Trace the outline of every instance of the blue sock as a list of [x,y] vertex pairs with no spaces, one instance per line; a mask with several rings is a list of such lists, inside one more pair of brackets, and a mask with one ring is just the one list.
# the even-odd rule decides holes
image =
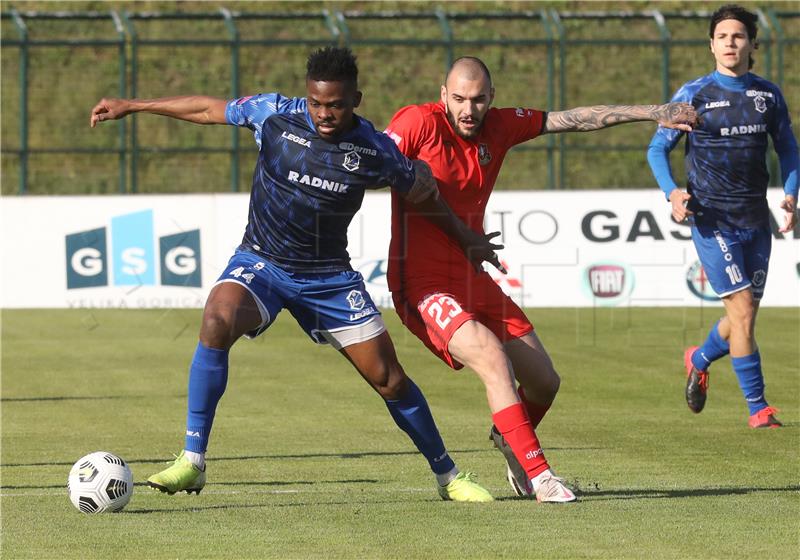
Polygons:
[[443,474],[449,472],[456,466],[446,451],[444,444],[433,419],[425,397],[413,381],[409,377],[408,382],[408,392],[402,399],[385,401],[391,415],[396,423],[412,440],[417,448],[425,457],[428,461],[431,469],[435,474]]
[[732,363],[734,371],[738,379],[740,387],[743,393],[748,406],[750,415],[754,414],[768,406],[764,396],[764,381],[761,366],[760,354],[758,351],[750,355],[742,357],[736,357],[732,358]]
[[718,331],[719,320],[711,329],[704,343],[692,356],[692,362],[695,368],[701,371],[707,371],[712,362],[728,354],[730,350],[729,343],[722,338]]
[[225,390],[228,377],[228,359],[229,351],[209,348],[205,347],[202,343],[198,343],[190,369],[188,388],[188,401],[187,426],[185,440],[185,450],[203,454],[206,451],[217,405]]

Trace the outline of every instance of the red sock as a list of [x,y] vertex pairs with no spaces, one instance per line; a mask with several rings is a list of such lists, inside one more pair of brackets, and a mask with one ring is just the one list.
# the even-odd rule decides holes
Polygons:
[[532,427],[523,403],[516,403],[492,415],[494,424],[510,446],[516,457],[531,479],[549,468],[538,439]]
[[521,384],[518,388],[518,393],[528,413],[532,427],[535,430],[549,409],[552,404],[544,405],[537,404],[527,400],[522,387]]

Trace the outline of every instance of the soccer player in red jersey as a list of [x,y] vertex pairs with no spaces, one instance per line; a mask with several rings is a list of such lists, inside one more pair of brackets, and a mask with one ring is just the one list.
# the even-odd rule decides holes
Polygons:
[[[435,354],[455,370],[468,365],[484,383],[493,421],[491,437],[508,462],[508,480],[517,495],[534,496],[540,502],[572,502],[576,496],[550,469],[534,430],[555,398],[561,381],[544,347],[523,311],[500,289],[487,272],[475,269],[455,242],[403,199],[393,195],[392,235],[388,275],[395,307],[403,323]],[[429,163],[445,203],[471,228],[482,235],[485,208],[508,149],[545,133],[595,130],[627,122],[654,121],[666,127],[690,131],[696,118],[693,106],[681,103],[639,106],[595,106],[548,113],[528,108],[490,108],[494,95],[490,72],[481,60],[464,56],[453,63],[441,88],[441,102],[408,106],[398,111],[386,131],[406,156]]]

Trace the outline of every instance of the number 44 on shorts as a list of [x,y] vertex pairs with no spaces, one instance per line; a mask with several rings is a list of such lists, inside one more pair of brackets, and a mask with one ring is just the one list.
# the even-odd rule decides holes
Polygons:
[[228,274],[236,278],[241,278],[249,285],[255,276],[255,274],[251,272],[244,272],[244,267],[237,267]]

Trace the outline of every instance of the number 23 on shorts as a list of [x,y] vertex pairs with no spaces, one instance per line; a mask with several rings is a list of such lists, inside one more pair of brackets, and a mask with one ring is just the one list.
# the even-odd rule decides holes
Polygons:
[[429,296],[422,301],[419,306],[419,311],[430,329],[432,320],[442,330],[446,330],[454,318],[464,311],[462,308],[452,296],[445,294],[438,293]]

